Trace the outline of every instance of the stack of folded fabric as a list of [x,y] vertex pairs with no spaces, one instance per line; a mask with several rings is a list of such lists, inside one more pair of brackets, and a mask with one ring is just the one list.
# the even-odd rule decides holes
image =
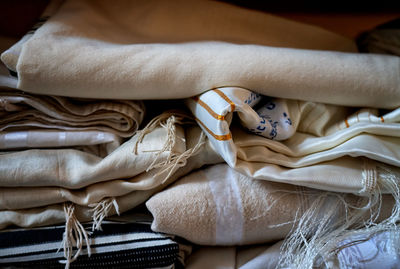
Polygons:
[[[292,268],[371,266],[388,257],[387,268],[399,266],[400,219],[400,59],[396,56],[357,53],[354,41],[322,29],[220,2],[190,1],[113,1],[68,0],[64,2],[53,1],[44,13],[43,23],[2,54],[1,59],[15,78],[0,77],[2,116],[0,128],[0,229],[9,229],[12,225],[22,227],[24,231],[5,230],[0,235],[8,240],[20,232],[39,238],[53,229],[58,238],[47,238],[45,253],[37,253],[23,241],[2,244],[0,263],[27,266],[28,262],[38,266],[110,266],[109,260],[121,260],[116,266],[149,267],[176,266],[180,245],[173,240],[177,235],[196,245],[225,247],[249,245],[279,243],[257,255],[243,254],[241,261],[228,266],[247,268],[279,267]],[[135,209],[144,202],[152,216],[151,231],[144,237],[132,235],[128,221],[112,225],[103,221],[108,217]],[[144,240],[143,246],[118,242],[110,248],[101,246],[110,235],[129,233],[124,241]],[[145,101],[156,99],[167,104],[169,99],[178,99],[179,109],[165,111]],[[158,249],[153,259],[161,263],[138,263],[142,247]],[[195,253],[187,266],[208,268],[212,260]],[[55,253],[57,241],[63,242],[64,255]],[[65,223],[63,228],[35,228]],[[146,126],[142,127],[145,106],[148,113]],[[370,245],[375,247],[376,255],[369,253]]]

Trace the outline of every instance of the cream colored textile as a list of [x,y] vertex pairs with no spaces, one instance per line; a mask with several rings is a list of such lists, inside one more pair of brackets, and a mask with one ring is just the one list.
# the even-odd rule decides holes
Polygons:
[[[355,156],[356,154],[392,164],[399,165],[400,156],[395,152],[400,152],[400,148],[392,153],[384,148],[399,148],[400,120],[400,108],[381,114],[379,110],[368,108],[355,110],[348,107],[293,100],[264,97],[242,88],[233,88],[228,87],[211,90],[195,98],[186,99],[186,103],[217,150],[230,166],[235,166],[237,156],[242,159],[247,160],[251,157],[244,158],[242,152],[252,148],[252,161],[269,161],[288,167],[299,167],[312,164],[302,159],[312,158],[312,154],[317,155],[313,160],[321,162],[336,158],[345,154]],[[234,115],[236,111],[241,124],[251,132],[264,137],[255,136],[238,130],[232,134],[230,127]],[[264,154],[268,148],[277,153],[273,158]],[[263,159],[257,158],[254,153],[262,154],[257,149],[264,148]],[[367,144],[360,141],[369,139]],[[241,153],[241,148],[245,148]]]
[[97,131],[63,131],[51,129],[52,130],[44,129],[29,129],[24,131],[4,132],[0,132],[0,148],[4,150],[7,149],[40,148],[53,148],[64,147],[85,146],[107,144],[105,147],[108,152],[110,152],[117,148],[121,143],[121,138],[112,133]]
[[[152,163],[157,155],[157,151],[163,148],[167,138],[165,128],[159,128],[146,135],[142,143],[139,144],[139,149],[138,154],[134,154],[134,147],[138,137],[137,135],[130,139],[104,158],[76,150],[68,149],[47,149],[39,150],[35,149],[16,152],[0,155],[0,186],[5,187],[22,187],[55,186],[64,187],[70,189],[78,189],[96,183],[116,179],[126,179],[137,175],[145,171]],[[178,138],[173,151],[178,154],[184,152],[186,146],[183,129],[178,128]],[[170,152],[163,152],[159,158],[160,163],[166,159]]]
[[[348,107],[293,100],[264,97],[242,88],[225,87],[212,90],[194,98],[187,99],[186,103],[194,115],[216,150],[231,167],[253,178],[296,184],[326,190],[346,192],[362,192],[365,188],[365,171],[375,171],[377,165],[388,164],[394,172],[399,170],[400,162],[400,108],[384,112],[377,109],[367,108],[357,110]],[[366,160],[347,157],[363,157],[380,162],[365,164]],[[238,120],[234,120],[236,113]]]
[[[341,205],[342,200],[346,200],[348,204],[356,204],[360,197],[349,195],[331,194],[315,190],[299,188],[293,185],[280,184],[266,181],[255,180],[238,173],[225,164],[219,164],[190,174],[176,182],[173,186],[151,197],[145,204],[155,218],[151,226],[154,231],[176,234],[197,244],[210,245],[237,245],[269,242],[285,238],[289,233],[293,225],[297,225],[295,219],[302,216],[305,211],[313,210],[316,217],[313,222],[318,226],[319,218],[328,218],[327,212],[337,207],[330,219],[344,221],[343,216],[346,204]],[[314,202],[319,200],[319,195],[327,195],[326,204],[320,208],[316,207]],[[386,202],[389,208],[391,202]]]
[[[43,206],[65,202],[70,202],[84,206],[95,204],[105,198],[110,197],[119,197],[133,192],[153,189],[161,185],[166,186],[165,177],[170,171],[161,167],[148,170],[149,166],[157,157],[157,152],[166,140],[166,129],[158,128],[146,136],[140,145],[138,154],[133,153],[133,146],[137,140],[137,135],[103,159],[75,150],[52,150],[53,156],[62,156],[68,152],[70,156],[74,156],[70,162],[68,158],[55,163],[49,163],[53,157],[47,158],[39,154],[48,151],[27,151],[23,153],[12,153],[26,156],[19,161],[20,165],[7,168],[2,166],[2,175],[8,174],[8,178],[4,176],[0,191],[0,210],[9,209],[22,209]],[[203,165],[221,162],[221,158],[211,149],[209,144],[205,143],[198,153],[189,158],[188,161],[171,168],[174,180]],[[178,154],[195,146],[201,134],[200,127],[188,127],[185,132],[186,138],[182,132],[182,128],[178,130],[175,147],[173,149],[174,154]],[[17,167],[33,167],[36,161],[39,167],[43,165],[46,160],[49,165],[37,173],[28,169],[21,169]],[[99,162],[90,163],[77,159],[82,156],[91,157]],[[162,163],[167,157],[168,151],[158,157],[158,161]],[[49,178],[48,184],[39,180],[41,172],[43,178]],[[12,154],[2,154],[0,158],[7,159]],[[65,173],[75,166],[74,171],[67,175]],[[7,181],[16,181],[6,188]],[[23,170],[21,174],[13,175],[17,170]],[[77,189],[76,183],[85,187]],[[37,160],[39,155],[42,162]],[[169,179],[168,183],[174,181]],[[87,185],[89,179],[91,184]]]
[[140,101],[133,101],[117,100],[109,101],[90,99],[76,99],[54,96],[33,95],[13,90],[0,89],[0,104],[1,108],[0,131],[20,130],[30,128],[41,128],[67,130],[94,130],[106,132],[110,132],[122,137],[127,137],[132,136],[139,126],[144,116],[144,104]]
[[346,105],[392,108],[400,105],[399,82],[399,57],[334,52],[341,49],[354,51],[353,42],[319,28],[289,21],[266,14],[214,1],[120,1],[111,3],[107,1],[70,1],[66,2],[52,18],[36,31],[32,38],[24,43],[16,67],[19,77],[18,88],[27,91],[46,94],[82,97],[144,99],[165,99],[190,97],[216,87],[227,86],[238,86],[250,89],[265,95]]

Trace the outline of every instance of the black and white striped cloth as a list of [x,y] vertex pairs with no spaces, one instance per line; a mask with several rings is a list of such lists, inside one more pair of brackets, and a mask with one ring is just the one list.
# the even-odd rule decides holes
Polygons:
[[[78,259],[70,264],[70,268],[86,268],[84,269],[97,268],[183,268],[179,254],[180,246],[172,237],[151,231],[150,225],[137,223],[127,223],[105,222],[102,225],[102,231],[96,231],[91,234],[90,238],[91,256],[87,256],[87,248],[83,249]],[[64,229],[62,226],[44,228],[9,230],[0,233],[0,268],[6,267],[19,268],[65,268],[65,262],[62,244],[62,240]]]

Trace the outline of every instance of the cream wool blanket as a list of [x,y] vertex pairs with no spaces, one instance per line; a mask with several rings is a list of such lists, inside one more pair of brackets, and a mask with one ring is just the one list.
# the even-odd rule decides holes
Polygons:
[[216,87],[235,86],[251,89],[263,95],[353,106],[364,106],[384,108],[394,108],[400,105],[399,57],[336,52],[340,50],[354,52],[354,44],[349,40],[319,28],[289,21],[266,14],[212,1],[120,1],[111,3],[107,1],[78,1],[70,0],[63,4],[55,15],[34,33],[24,44],[15,66],[7,60],[7,51],[1,56],[6,65],[18,72],[18,88],[29,92],[80,97],[142,99],[165,99],[191,97]]

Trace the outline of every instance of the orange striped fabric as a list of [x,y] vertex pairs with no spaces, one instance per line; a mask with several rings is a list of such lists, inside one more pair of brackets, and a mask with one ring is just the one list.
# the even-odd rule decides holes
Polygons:
[[231,133],[230,133],[223,135],[219,135],[215,134],[208,128],[207,128],[205,124],[198,119],[196,117],[196,121],[211,135],[217,140],[222,141],[230,140],[232,137],[231,138]]
[[193,97],[192,99],[198,103],[201,106],[205,109],[206,109],[208,113],[216,119],[219,120],[225,120],[225,117],[216,113],[204,102],[198,97]]
[[229,103],[231,107],[231,111],[232,113],[235,109],[235,105],[223,92],[218,89],[214,89],[213,91],[215,92],[228,103]]

